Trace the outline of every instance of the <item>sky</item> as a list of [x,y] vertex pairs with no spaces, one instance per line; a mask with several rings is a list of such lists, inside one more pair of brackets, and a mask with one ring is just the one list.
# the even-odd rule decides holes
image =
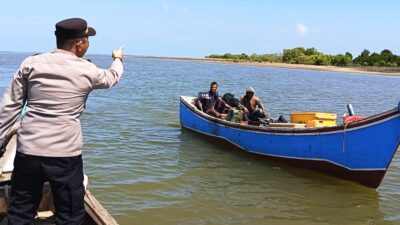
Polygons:
[[210,54],[239,53],[253,54],[280,53],[285,49],[297,47],[314,47],[319,51],[329,54],[342,54],[348,51],[355,56],[365,49],[375,52],[387,49],[400,56],[400,1],[394,0],[318,0],[241,0],[200,0],[196,1],[172,0],[123,1],[119,0],[17,0],[15,1],[0,1],[0,51],[33,52],[46,52],[55,48],[54,24],[61,20],[74,17],[85,18],[90,26],[96,29],[98,35],[90,38],[90,47],[88,53],[97,54],[108,54],[123,44],[125,48],[125,54],[147,56],[172,56],[203,57]]

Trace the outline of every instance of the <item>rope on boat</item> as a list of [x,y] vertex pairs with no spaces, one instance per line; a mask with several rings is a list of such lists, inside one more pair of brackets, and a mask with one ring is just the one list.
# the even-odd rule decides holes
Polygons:
[[343,142],[341,143],[343,143],[342,148],[343,154],[345,152],[345,148],[346,138],[346,131],[348,123],[345,123],[344,126],[343,138]]

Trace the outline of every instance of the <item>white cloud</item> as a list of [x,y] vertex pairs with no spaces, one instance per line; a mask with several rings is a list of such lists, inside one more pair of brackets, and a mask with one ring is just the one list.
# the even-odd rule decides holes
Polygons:
[[168,12],[169,10],[168,4],[167,3],[163,3],[162,5],[163,9],[164,12]]
[[308,27],[303,24],[297,24],[297,34],[304,37],[307,36],[308,36],[308,35],[310,31]]

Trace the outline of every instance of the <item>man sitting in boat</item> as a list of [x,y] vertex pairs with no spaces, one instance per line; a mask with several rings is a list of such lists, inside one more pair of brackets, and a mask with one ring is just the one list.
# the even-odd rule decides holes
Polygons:
[[249,87],[246,92],[246,95],[242,96],[241,97],[241,104],[246,108],[245,113],[246,113],[249,120],[257,120],[260,118],[268,118],[269,116],[265,108],[261,102],[260,98],[254,95],[255,91],[253,87]]
[[206,92],[200,92],[198,98],[196,102],[197,107],[202,111],[210,115],[220,118],[226,118],[227,114],[221,113],[220,113],[215,109],[216,105],[221,104],[228,109],[232,107],[225,102],[224,102],[217,92],[218,84],[217,82],[212,82],[210,86],[210,90]]

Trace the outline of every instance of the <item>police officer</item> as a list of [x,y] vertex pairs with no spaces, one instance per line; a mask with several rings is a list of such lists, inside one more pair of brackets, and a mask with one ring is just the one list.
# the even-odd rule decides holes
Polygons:
[[14,163],[14,171],[12,177],[12,187],[8,213],[9,224],[31,224],[34,218],[41,199],[41,194],[44,182],[48,181],[51,187],[54,200],[56,224],[81,224],[85,216],[84,205],[84,195],[82,161],[82,134],[80,120],[88,95],[92,90],[111,87],[119,81],[123,72],[123,48],[112,51],[113,63],[109,69],[99,69],[92,63],[82,58],[85,54],[89,46],[89,36],[95,36],[96,30],[87,26],[87,22],[79,18],[72,18],[57,22],[55,33],[57,41],[57,49],[51,52],[29,57],[25,59],[13,77],[0,102],[0,144],[8,130],[16,121],[25,101],[27,101],[26,114],[22,119],[17,138],[17,152]]

